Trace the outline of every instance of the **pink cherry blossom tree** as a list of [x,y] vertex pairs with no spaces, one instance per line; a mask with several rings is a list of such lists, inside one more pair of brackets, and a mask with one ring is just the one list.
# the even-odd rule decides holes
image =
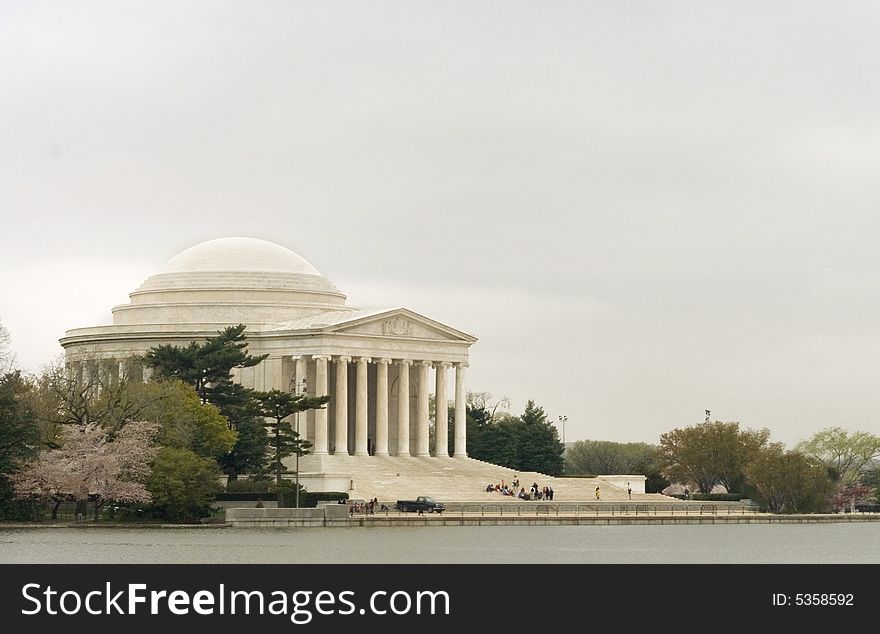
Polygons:
[[831,497],[831,504],[833,509],[837,512],[841,512],[848,510],[855,513],[856,505],[872,502],[875,498],[875,491],[872,487],[860,484],[852,484],[850,485],[839,485],[836,491]]
[[56,518],[58,507],[63,500],[85,501],[92,498],[96,520],[102,506],[110,501],[125,502],[150,502],[151,496],[144,484],[151,471],[151,463],[157,450],[151,443],[158,432],[158,424],[145,422],[134,422],[124,425],[111,440],[108,432],[95,423],[66,428],[61,448],[44,451],[12,478],[16,496],[22,499],[48,499],[54,502],[52,518]]

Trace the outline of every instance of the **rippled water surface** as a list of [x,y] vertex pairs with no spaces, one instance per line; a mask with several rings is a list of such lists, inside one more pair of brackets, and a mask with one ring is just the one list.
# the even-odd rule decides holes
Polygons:
[[880,523],[853,524],[791,525],[608,526],[452,527],[300,529],[88,529],[66,528],[0,531],[0,563],[497,563],[880,563]]

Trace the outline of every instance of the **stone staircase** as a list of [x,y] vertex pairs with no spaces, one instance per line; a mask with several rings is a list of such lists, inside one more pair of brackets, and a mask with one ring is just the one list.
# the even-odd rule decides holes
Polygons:
[[[535,472],[522,472],[470,458],[452,458],[379,456],[359,457],[344,455],[309,455],[300,458],[300,475],[326,473],[344,475],[352,487],[347,491],[352,499],[368,499],[377,498],[384,503],[428,495],[443,503],[458,502],[493,503],[505,502],[516,503],[518,498],[502,496],[499,492],[486,492],[486,486],[491,483],[510,482],[516,477],[527,491],[533,482],[540,487],[549,486],[554,489],[554,502],[595,502],[595,488],[599,485],[602,502],[648,502],[670,501],[669,497],[658,494],[633,494],[630,501],[626,491],[598,478],[558,478]],[[287,458],[288,468],[294,468]]]

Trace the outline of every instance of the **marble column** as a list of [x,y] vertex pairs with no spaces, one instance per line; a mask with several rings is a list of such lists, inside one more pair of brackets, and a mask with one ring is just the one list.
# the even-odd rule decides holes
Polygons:
[[[311,453],[317,455],[324,455],[328,453],[328,413],[326,407],[314,410],[315,416],[314,445]],[[315,389],[314,392],[315,397],[327,396],[328,390],[327,363],[330,357],[322,355],[316,355],[312,357],[316,363]]]
[[92,369],[93,374],[92,377],[92,382],[96,395],[100,395],[108,384],[107,379],[106,367],[104,361],[105,360],[95,360]]
[[451,364],[447,362],[438,362],[434,364],[436,376],[435,397],[435,446],[434,455],[437,457],[449,457],[448,444],[448,411],[447,388],[447,370]]
[[249,367],[243,367],[239,368],[238,377],[240,384],[244,387],[251,389],[255,389],[255,370],[253,366]]
[[367,383],[368,365],[372,360],[368,357],[360,357],[357,361],[356,388],[355,433],[355,456],[365,456],[369,455],[368,450],[368,387]]
[[153,373],[153,368],[148,366],[143,366],[142,373],[142,379],[144,383],[149,382],[152,377]]
[[340,356],[336,358],[335,405],[335,454],[348,455],[348,364],[351,360],[351,357],[345,356]]
[[377,363],[376,384],[376,442],[375,455],[388,456],[388,367],[392,360],[388,358],[380,358]]
[[431,361],[419,361],[416,366],[418,373],[417,377],[418,383],[416,414],[416,456],[429,456],[429,413],[428,370],[432,363]]
[[308,388],[307,381],[307,363],[305,357],[299,356],[293,356],[292,359],[295,364],[294,388],[293,391],[296,394],[306,393]]
[[266,359],[258,364],[250,368],[253,378],[253,389],[260,391],[267,391],[271,388],[266,387],[264,379],[265,365]]
[[289,356],[283,356],[281,362],[281,390],[287,392],[296,393],[296,389],[294,377],[293,357]]
[[[296,395],[308,393],[307,373],[307,362],[305,357],[301,356],[291,356],[294,368],[294,375],[292,381],[292,393]],[[308,435],[307,412],[295,412],[293,422],[294,430],[302,440],[309,440]]]
[[281,357],[266,358],[262,363],[264,367],[263,383],[265,391],[274,390],[286,391],[289,387],[283,383],[283,361]]
[[468,367],[466,363],[461,362],[455,364],[455,390],[454,435],[454,457],[467,457],[466,442],[466,397],[464,381],[465,368]]
[[410,372],[411,360],[404,359],[397,362],[399,366],[398,381],[398,404],[397,437],[398,456],[410,456],[410,440],[409,436],[410,422],[409,414],[410,412],[410,403],[409,399],[410,387],[409,376]]
[[[289,382],[290,390],[293,394],[308,394],[308,383],[305,379],[308,366],[306,358],[295,355],[291,355],[290,362],[293,367],[293,374],[290,378]],[[297,412],[293,417],[293,430],[304,440],[311,440],[309,437],[309,426],[306,417],[309,412]]]

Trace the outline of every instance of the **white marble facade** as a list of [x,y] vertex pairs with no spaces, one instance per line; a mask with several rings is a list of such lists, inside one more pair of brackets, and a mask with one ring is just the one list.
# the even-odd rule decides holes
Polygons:
[[[401,307],[364,310],[347,306],[343,295],[304,258],[275,243],[249,238],[223,238],[198,244],[178,254],[130,295],[130,302],[113,308],[113,325],[71,329],[61,341],[71,371],[84,373],[101,372],[111,378],[125,371],[146,379],[149,373],[131,362],[152,347],[161,344],[183,345],[212,336],[227,325],[246,324],[250,354],[270,356],[258,366],[237,370],[236,381],[259,390],[305,390],[314,395],[328,394],[332,399],[325,410],[311,411],[301,418],[301,430],[314,445],[315,455],[388,456],[466,456],[464,375],[470,346],[477,340],[472,336]],[[429,396],[435,394],[438,408],[436,440],[429,442]],[[454,400],[453,446],[447,444],[447,402]]]

